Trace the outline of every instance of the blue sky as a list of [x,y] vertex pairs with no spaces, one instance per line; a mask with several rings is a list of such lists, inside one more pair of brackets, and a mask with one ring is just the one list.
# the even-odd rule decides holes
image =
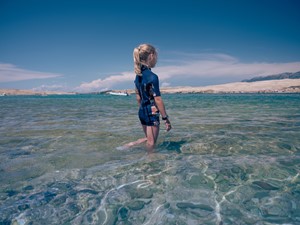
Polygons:
[[9,88],[43,90],[77,91],[84,92],[112,89],[133,89],[134,77],[132,55],[133,48],[141,43],[150,43],[157,47],[159,52],[159,61],[153,71],[159,75],[161,86],[201,86],[239,81],[254,76],[300,71],[300,0],[226,0],[202,0],[166,1],[162,0],[142,1],[123,1],[111,0],[107,1],[75,0],[0,0],[0,88]]

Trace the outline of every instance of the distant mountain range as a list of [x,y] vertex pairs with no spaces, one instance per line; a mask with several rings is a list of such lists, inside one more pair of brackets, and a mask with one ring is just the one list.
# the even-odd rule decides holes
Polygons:
[[258,81],[273,80],[290,79],[300,79],[300,71],[294,73],[290,73],[288,72],[274,75],[264,76],[255,77],[250,79],[242,80],[242,82],[254,82]]

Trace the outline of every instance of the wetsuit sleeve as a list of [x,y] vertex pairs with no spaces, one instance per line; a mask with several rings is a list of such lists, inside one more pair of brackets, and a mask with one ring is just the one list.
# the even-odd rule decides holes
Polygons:
[[159,85],[159,80],[157,75],[154,75],[153,77],[153,81],[152,85],[153,84],[152,88],[153,94],[154,97],[159,96],[161,96]]
[[138,78],[137,75],[134,81],[135,87],[135,91],[138,91],[139,89],[139,85]]

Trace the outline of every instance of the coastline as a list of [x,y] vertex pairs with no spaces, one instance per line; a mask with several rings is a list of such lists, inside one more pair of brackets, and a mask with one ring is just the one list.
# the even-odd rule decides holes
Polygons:
[[283,79],[281,80],[270,80],[266,81],[246,82],[237,82],[217,85],[213,85],[200,87],[165,87],[161,88],[161,93],[300,93],[300,79]]
[[57,95],[75,95],[76,93],[71,92],[67,92],[49,91],[35,91],[31,90],[11,89],[0,89],[0,96],[7,96],[24,95],[33,95],[40,96]]
[[[300,79],[284,79],[280,80],[273,80],[250,82],[237,82],[224,84],[214,85],[195,87],[188,86],[170,87],[162,87],[161,90],[162,93],[167,93],[171,94],[176,93],[209,93],[213,94],[224,93],[300,93]],[[0,96],[28,95],[46,96],[49,95],[72,95],[81,94],[83,93],[68,92],[46,91],[41,92],[29,90],[9,89],[0,89]],[[95,94],[104,93],[106,92],[93,92],[87,94]],[[134,94],[134,90],[126,90],[130,94]],[[125,92],[125,90],[114,90],[114,91]]]

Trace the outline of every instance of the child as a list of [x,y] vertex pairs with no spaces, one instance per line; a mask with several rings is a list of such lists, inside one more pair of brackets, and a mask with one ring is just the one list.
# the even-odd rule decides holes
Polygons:
[[165,109],[164,103],[162,99],[159,87],[159,81],[158,76],[151,71],[151,68],[155,67],[157,60],[157,53],[156,49],[152,46],[148,44],[142,44],[134,49],[133,54],[134,64],[134,68],[136,75],[135,81],[136,97],[137,101],[139,105],[139,111],[138,115],[147,139],[147,147],[152,150],[157,140],[159,133],[159,128],[160,122],[159,118],[160,114],[165,122],[167,132],[172,129],[171,124]]

